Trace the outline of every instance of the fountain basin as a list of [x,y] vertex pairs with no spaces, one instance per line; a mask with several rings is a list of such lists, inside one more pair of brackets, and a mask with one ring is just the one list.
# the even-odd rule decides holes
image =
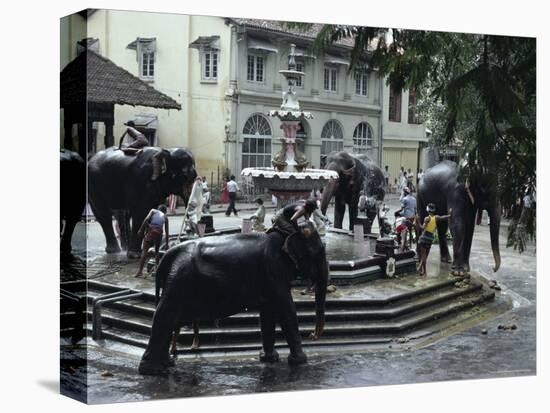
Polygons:
[[[375,248],[377,236],[373,234],[366,234],[363,242],[355,242],[351,231],[329,229],[323,240],[325,244],[329,269],[330,283],[341,286],[359,284],[386,277],[386,265],[387,259],[386,255],[376,253]],[[394,257],[396,261],[396,275],[409,274],[415,273],[416,269],[415,253],[410,251],[395,253]],[[239,227],[231,227],[217,230],[213,233],[203,235],[207,237],[218,237],[242,232]],[[154,265],[153,250],[151,250],[151,258],[148,262],[148,272]],[[171,235],[170,239],[172,244],[177,244],[177,235]],[[297,278],[292,285],[302,285],[302,280]],[[164,256],[165,251],[161,250],[159,255]]]
[[278,171],[269,167],[258,167],[256,168],[246,168],[241,171],[241,176],[253,179],[255,185],[261,189],[267,189],[271,191],[282,192],[304,192],[308,193],[314,189],[320,189],[327,185],[330,179],[338,179],[338,173],[334,171],[318,169],[306,169],[301,172],[293,171]]

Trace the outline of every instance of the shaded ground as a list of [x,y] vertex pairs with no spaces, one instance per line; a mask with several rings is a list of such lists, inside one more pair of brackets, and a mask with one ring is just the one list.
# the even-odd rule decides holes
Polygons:
[[[240,394],[246,393],[335,388],[448,380],[532,375],[536,373],[536,330],[535,319],[536,297],[536,261],[533,246],[522,255],[503,247],[506,231],[505,224],[501,230],[502,264],[498,273],[493,273],[488,227],[483,225],[476,228],[471,260],[472,270],[491,279],[496,279],[506,295],[510,296],[514,302],[514,308],[505,314],[441,338],[421,348],[389,345],[371,352],[358,348],[343,352],[337,348],[332,352],[314,353],[308,352],[309,364],[295,368],[289,367],[285,361],[272,365],[262,365],[255,357],[243,358],[233,357],[179,360],[174,372],[166,377],[143,377],[136,373],[142,350],[109,342],[103,348],[90,340],[87,353],[88,365],[79,367],[78,360],[83,348],[74,348],[66,354],[67,359],[62,363],[63,381],[85,386],[84,372],[88,372],[89,403],[101,403],[176,397]],[[102,256],[103,241],[101,231],[91,225],[88,237],[89,247],[96,257]],[[428,273],[430,277],[448,269],[447,264],[439,264],[438,248],[434,247],[430,255]],[[230,226],[239,222],[237,218],[215,215],[215,226]],[[109,278],[129,278],[119,274],[134,271],[134,262],[124,266],[124,271],[110,273]],[[516,330],[501,330],[498,325],[516,325]],[[151,280],[139,280],[144,288]],[[396,208],[396,202],[392,201],[389,206]]]

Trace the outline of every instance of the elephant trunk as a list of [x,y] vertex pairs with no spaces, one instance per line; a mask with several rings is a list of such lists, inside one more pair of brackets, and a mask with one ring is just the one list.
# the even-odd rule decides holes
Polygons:
[[501,216],[501,211],[500,206],[497,201],[495,206],[490,210],[488,211],[489,215],[490,223],[490,234],[491,244],[495,265],[493,269],[494,272],[498,271],[501,263],[501,260],[499,248],[499,235]]
[[329,270],[328,269],[328,261],[321,269],[322,274],[316,283],[315,288],[315,306],[316,320],[315,329],[311,336],[311,340],[316,340],[320,338],[324,330],[325,320],[325,307],[328,277]]
[[328,185],[324,188],[322,196],[321,205],[321,211],[323,215],[326,215],[326,212],[328,208],[328,206],[332,198],[337,190],[339,186],[338,180],[334,179],[329,181]]

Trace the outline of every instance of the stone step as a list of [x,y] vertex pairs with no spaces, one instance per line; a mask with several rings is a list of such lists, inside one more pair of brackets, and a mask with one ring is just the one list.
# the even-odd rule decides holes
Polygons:
[[[178,355],[204,355],[208,353],[234,353],[238,352],[245,353],[254,352],[255,355],[262,347],[260,339],[256,342],[238,343],[201,344],[199,350],[191,350],[189,346],[183,347],[180,343],[177,350]],[[355,346],[376,345],[380,345],[394,342],[395,338],[391,336],[364,336],[366,337],[340,338],[323,338],[314,341],[305,338],[302,343],[304,348],[327,347],[331,346],[335,347],[357,345]],[[129,335],[123,330],[114,328],[104,332],[104,338],[142,348],[146,347],[149,339],[148,335],[136,333]],[[284,339],[280,338],[275,341],[275,347],[279,349],[287,349],[288,345]],[[88,329],[88,334],[91,335],[91,325]]]
[[[375,335],[385,334],[394,335],[420,326],[425,323],[445,317],[480,304],[494,297],[494,293],[477,290],[466,295],[460,296],[451,301],[440,302],[393,319],[385,320],[378,320],[364,319],[332,322],[327,319],[324,335],[326,337],[336,336]],[[202,342],[207,343],[212,342],[259,341],[260,337],[259,327],[257,326],[207,327],[201,328],[200,337]],[[102,318],[102,325],[108,326],[148,335],[150,334],[150,321],[141,320],[137,321],[133,318],[124,318],[119,314],[106,312]],[[300,321],[300,331],[305,338],[314,329],[314,322]],[[193,331],[180,330],[180,342],[191,343]],[[91,320],[91,313],[88,318]]]
[[[445,301],[449,301],[459,297],[481,289],[481,284],[473,283],[464,288],[449,287],[415,297],[407,300],[403,300],[389,306],[379,308],[366,306],[346,307],[340,307],[330,306],[325,313],[326,322],[345,322],[355,320],[362,320],[389,319],[398,317]],[[153,319],[154,308],[128,302],[108,304],[105,308],[118,311],[113,316],[119,316],[123,318],[130,316],[136,316],[143,323],[147,324]],[[247,311],[219,320],[217,325],[225,327],[249,325],[257,326],[259,322],[259,313],[255,311]],[[297,310],[299,322],[315,322],[315,312],[312,304],[311,308]]]
[[[422,287],[417,288],[407,291],[402,291],[390,293],[382,297],[364,298],[360,299],[354,298],[343,298],[335,299],[327,298],[326,305],[327,310],[335,308],[357,308],[380,307],[392,305],[401,301],[409,300],[430,293],[446,288],[453,287],[457,280],[454,278],[447,278],[442,280],[435,280]],[[144,293],[138,300],[131,300],[119,303],[109,304],[108,306],[124,309],[132,310],[132,306],[136,313],[146,315],[150,314],[154,309],[154,294]],[[116,286],[114,290],[111,285],[105,283],[105,287],[98,288],[92,284],[88,292],[88,302],[101,295],[121,290],[123,289]],[[295,298],[295,303],[297,310],[314,308],[314,297],[308,297],[306,298]],[[380,289],[387,283],[395,283],[395,280],[379,280],[377,285]]]

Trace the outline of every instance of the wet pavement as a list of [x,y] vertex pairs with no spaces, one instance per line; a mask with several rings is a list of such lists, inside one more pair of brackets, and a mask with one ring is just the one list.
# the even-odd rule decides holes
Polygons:
[[[521,255],[512,249],[505,248],[506,226],[504,221],[501,231],[501,269],[493,274],[488,225],[476,226],[471,260],[472,272],[498,282],[504,294],[513,301],[513,309],[501,315],[465,326],[459,331],[433,338],[419,346],[395,345],[390,344],[374,349],[353,348],[342,351],[338,348],[321,352],[308,351],[308,364],[297,367],[289,367],[282,351],[280,363],[264,365],[254,357],[200,357],[180,359],[170,375],[163,377],[143,377],[136,370],[143,350],[115,343],[95,343],[90,340],[87,347],[88,366],[78,362],[84,347],[66,346],[65,359],[62,363],[62,382],[80,387],[85,385],[84,372],[88,374],[88,403],[101,403],[133,401],[163,398],[239,394],[296,390],[323,389],[452,380],[536,375],[536,256],[532,245]],[[88,262],[97,265],[106,261],[102,251],[104,240],[99,225],[93,224],[88,227]],[[121,256],[106,259],[121,262],[119,271],[98,272],[101,281],[128,283],[136,265],[135,260],[129,263]],[[407,283],[428,282],[431,278],[445,275],[449,264],[439,264],[439,250],[435,245],[430,254],[427,280],[416,281],[417,277],[403,277],[403,289]],[[215,227],[235,226],[241,219],[233,217],[227,218],[221,214],[215,214]],[[152,288],[152,279],[134,279],[136,288]],[[349,288],[351,294],[372,292],[376,290],[362,286],[358,289]],[[179,217],[172,217],[171,224],[172,232],[177,231]],[[389,202],[391,221],[397,204],[395,200]],[[346,295],[347,287],[343,287],[333,294]],[[77,251],[85,250],[81,244]],[[517,328],[501,329],[513,325]]]

